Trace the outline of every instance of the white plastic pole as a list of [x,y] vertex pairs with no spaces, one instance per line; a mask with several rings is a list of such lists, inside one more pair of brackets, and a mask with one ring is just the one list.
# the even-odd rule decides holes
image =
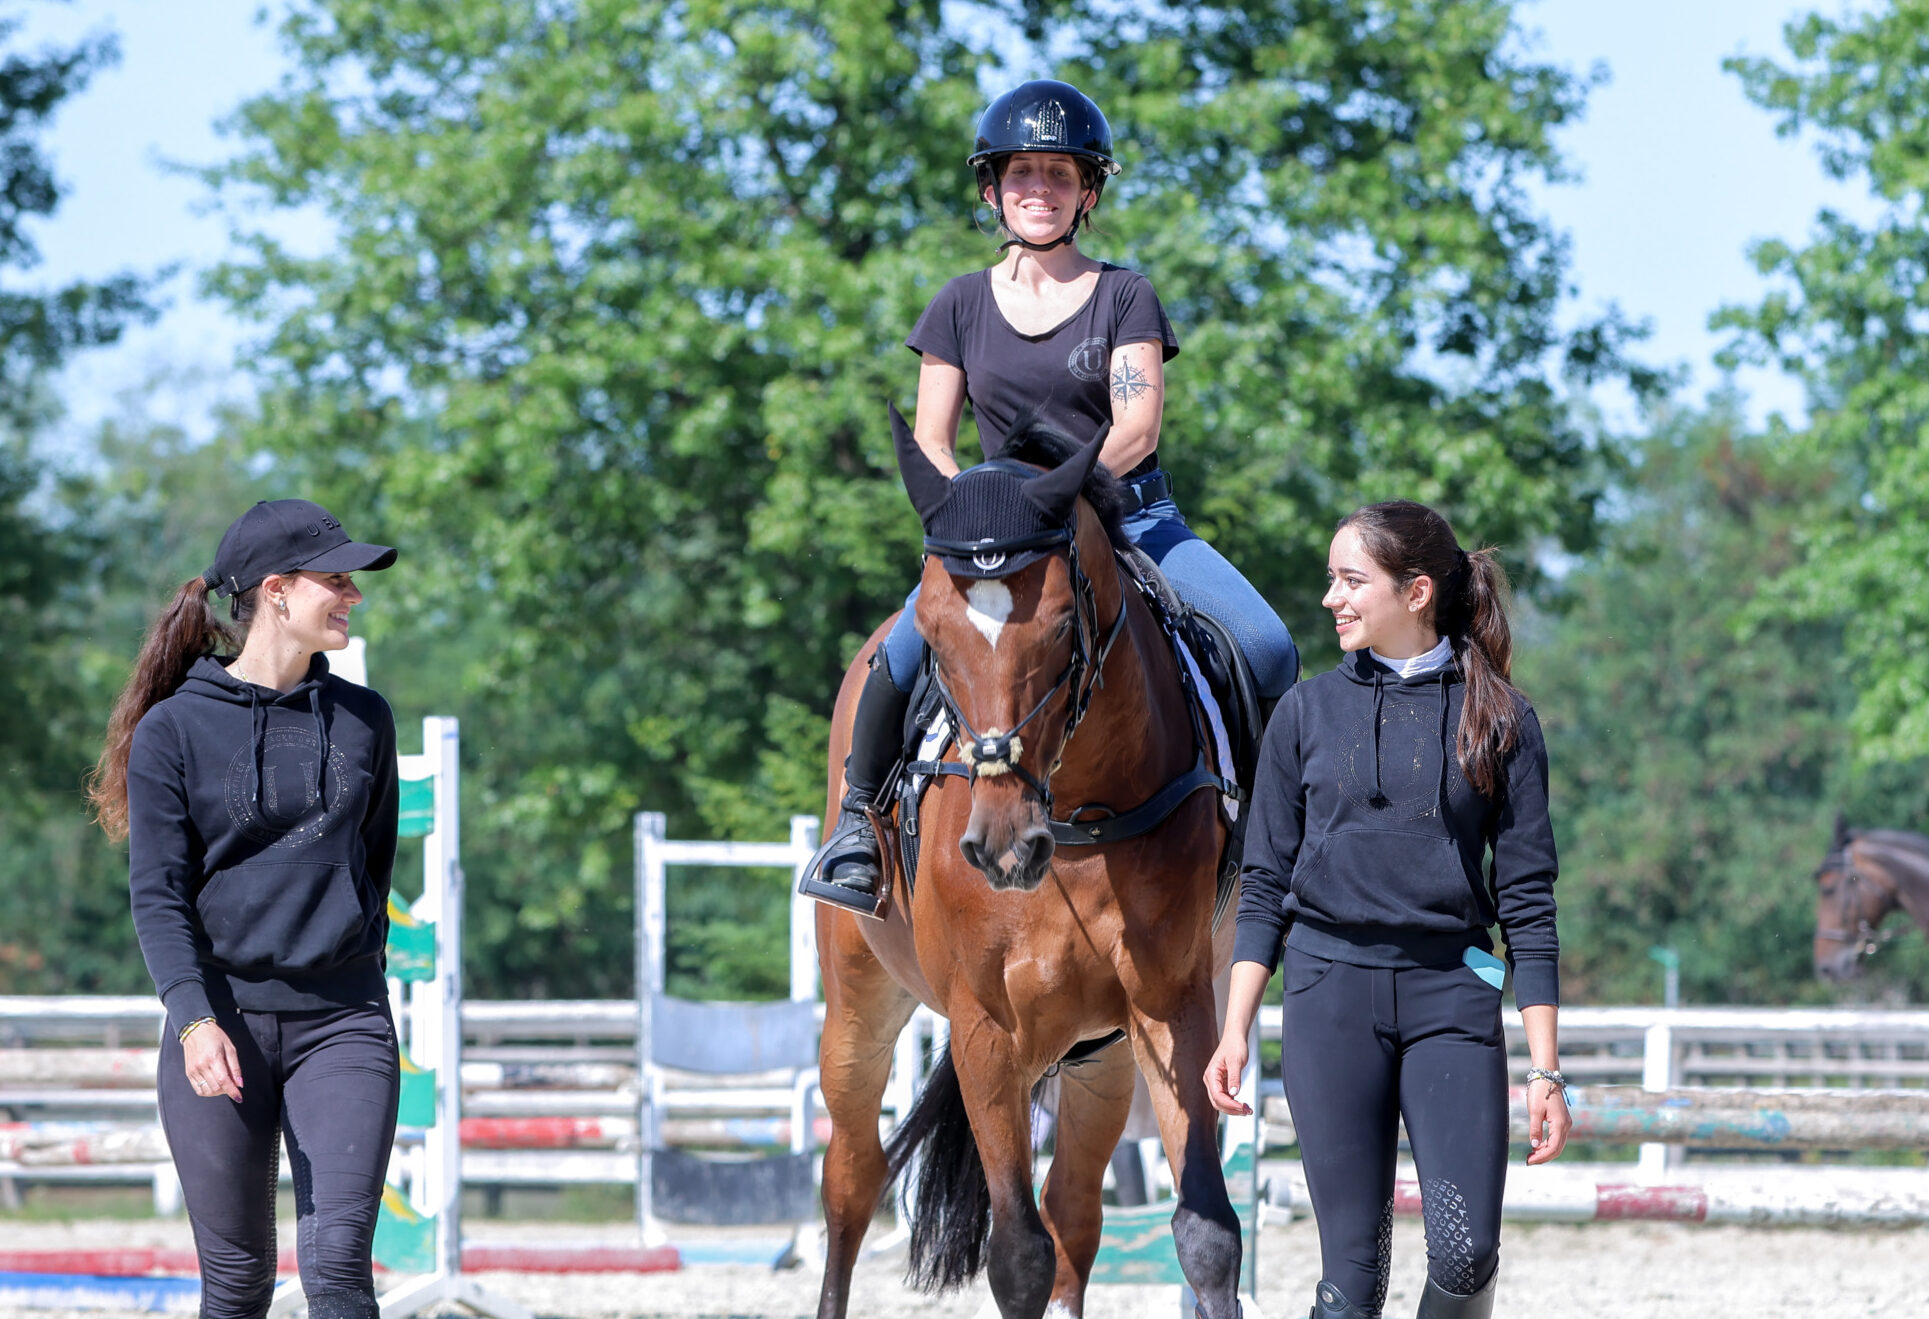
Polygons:
[[[1644,1032],[1643,1077],[1642,1088],[1647,1091],[1660,1092],[1673,1088],[1673,1035],[1671,1026],[1665,1016],[1646,1027]],[[1639,1147],[1637,1178],[1644,1183],[1655,1184],[1665,1177],[1670,1161],[1668,1145],[1660,1143],[1644,1143]]]
[[653,1150],[657,1136],[652,1091],[652,1024],[654,995],[662,991],[663,975],[658,953],[664,937],[664,846],[668,821],[662,812],[640,812],[634,819],[636,940],[635,957],[635,981],[637,1012],[636,1061],[637,1146],[636,1167],[636,1208],[638,1239],[643,1246],[655,1245],[659,1230],[654,1220],[652,1200]]
[[418,1208],[437,1217],[436,1256],[439,1272],[454,1274],[460,1271],[460,1165],[459,1138],[461,1111],[462,889],[459,806],[459,724],[454,717],[431,716],[423,719],[423,747],[434,773],[434,828],[424,839],[424,893],[413,909],[416,917],[434,922],[436,933],[436,972],[434,980],[415,987],[414,1042],[417,1061],[437,1068],[436,1123],[425,1136],[424,1176],[414,1195]]
[[816,816],[791,816],[790,827],[790,845],[795,855],[790,896],[790,996],[793,1001],[815,1001],[818,995],[818,962],[815,927],[815,902],[799,893],[796,886],[819,843],[819,822]]

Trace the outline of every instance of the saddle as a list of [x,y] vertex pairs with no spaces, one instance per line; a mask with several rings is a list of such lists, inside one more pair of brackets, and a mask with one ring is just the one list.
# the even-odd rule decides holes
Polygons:
[[[1118,558],[1171,644],[1193,728],[1197,756],[1194,768],[1167,784],[1146,801],[1123,811],[1096,804],[1081,806],[1051,825],[1058,846],[1092,846],[1136,837],[1153,830],[1195,791],[1216,790],[1228,836],[1220,860],[1214,926],[1224,918],[1241,861],[1249,796],[1265,721],[1250,667],[1223,623],[1181,602],[1159,567],[1139,548],[1119,550]],[[906,713],[904,750],[878,798],[896,808],[872,815],[882,862],[875,903],[868,912],[851,902],[858,895],[808,875],[800,891],[881,920],[901,882],[908,897],[921,850],[920,817],[923,796],[933,782],[944,776],[970,777],[965,763],[944,758],[956,746],[928,653]]]

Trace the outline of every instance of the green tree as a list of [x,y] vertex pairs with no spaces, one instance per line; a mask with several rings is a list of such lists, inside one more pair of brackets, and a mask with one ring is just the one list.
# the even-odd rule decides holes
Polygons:
[[0,783],[17,800],[57,782],[72,785],[77,710],[64,672],[47,661],[69,612],[86,543],[72,526],[50,525],[35,507],[48,479],[31,442],[58,410],[46,391],[46,377],[77,349],[113,341],[129,319],[144,313],[141,279],[126,274],[104,282],[77,282],[54,290],[15,288],[12,279],[40,261],[28,226],[53,215],[61,195],[37,140],[54,112],[117,54],[112,37],[96,36],[69,48],[25,53],[11,49],[21,20],[0,16],[0,632],[8,638],[0,657]]
[[[1131,10],[1085,2],[723,4],[710,0],[299,0],[282,29],[297,72],[235,116],[242,151],[210,179],[244,224],[248,207],[320,207],[336,226],[330,249],[310,257],[258,236],[212,287],[264,325],[262,438],[284,477],[409,551],[383,592],[383,652],[434,668],[395,676],[396,692],[461,714],[475,763],[470,853],[481,991],[604,992],[628,981],[627,815],[641,805],[670,811],[674,832],[773,836],[791,811],[820,809],[825,717],[842,664],[915,579],[918,530],[896,480],[882,403],[911,400],[916,366],[900,341],[944,278],[992,260],[961,162],[990,85],[1049,68],[1090,89],[1110,111],[1128,168],[1108,193],[1093,250],[1153,275],[1187,345],[1172,371],[1165,446],[1188,512],[1304,630],[1314,614],[1327,529],[1351,503],[1398,493],[1441,502],[1484,537],[1524,549],[1545,536],[1576,549],[1591,537],[1603,464],[1557,382],[1629,375],[1615,319],[1563,333],[1555,324],[1565,248],[1527,206],[1525,184],[1560,173],[1549,130],[1580,110],[1582,84],[1520,55],[1504,0],[1269,0]],[[768,913],[782,900],[775,878],[703,891]],[[721,941],[736,915],[719,905],[698,919]]]
[[1754,246],[1753,262],[1779,285],[1757,308],[1727,308],[1716,321],[1736,331],[1730,357],[1779,365],[1805,382],[1811,407],[1807,425],[1784,436],[1790,448],[1826,465],[1840,479],[1803,536],[1809,550],[1781,584],[1783,596],[1806,617],[1853,620],[1842,632],[1858,697],[1853,722],[1864,755],[1899,760],[1929,753],[1929,576],[1929,241],[1929,72],[1921,57],[1929,38],[1929,4],[1897,0],[1839,20],[1810,15],[1785,29],[1792,60],[1732,59],[1752,100],[1779,115],[1779,132],[1815,132],[1825,168],[1837,179],[1866,181],[1880,211],[1866,226],[1829,210],[1820,214],[1806,246],[1771,240]]
[[107,712],[124,682],[149,620],[178,585],[204,568],[223,528],[252,499],[257,480],[230,427],[210,441],[195,441],[175,427],[145,417],[146,393],[137,392],[118,417],[103,424],[84,446],[87,461],[56,482],[43,477],[37,489],[44,522],[63,528],[61,577],[54,603],[37,615],[46,628],[35,650],[36,666],[54,695],[19,717],[43,755],[44,782],[0,799],[0,890],[9,918],[0,938],[0,993],[134,993],[151,991],[128,917],[126,848],[110,844],[90,820],[80,795],[81,776],[97,754]]
[[[1802,570],[1802,530],[1833,498],[1834,478],[1826,466],[1743,429],[1730,407],[1707,415],[1676,414],[1642,445],[1623,494],[1628,512],[1610,528],[1600,549],[1563,581],[1555,614],[1530,617],[1517,675],[1547,727],[1563,873],[1559,886],[1566,993],[1575,1002],[1658,1002],[1662,978],[1647,950],[1665,944],[1681,952],[1683,997],[1692,1002],[1786,1003],[1829,999],[1810,969],[1815,897],[1812,874],[1826,849],[1837,809],[1864,825],[1905,825],[1929,814],[1924,765],[1857,766],[1846,719],[1854,700],[1840,621],[1799,617],[1748,630],[1746,619],[1784,613],[1778,578]],[[1911,937],[1880,961],[1862,991],[1893,999],[1919,998],[1929,964],[1921,939]]]

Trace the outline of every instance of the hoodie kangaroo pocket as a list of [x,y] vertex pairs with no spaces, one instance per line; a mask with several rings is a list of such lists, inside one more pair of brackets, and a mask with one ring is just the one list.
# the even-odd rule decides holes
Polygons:
[[367,923],[358,888],[347,864],[292,863],[288,864],[253,864],[222,871],[214,876],[197,897],[197,908],[215,961],[234,969],[262,967],[291,972],[323,969],[358,951]]
[[1457,846],[1449,837],[1376,828],[1327,834],[1295,869],[1292,889],[1302,913],[1333,924],[1451,929],[1481,924],[1475,891]]

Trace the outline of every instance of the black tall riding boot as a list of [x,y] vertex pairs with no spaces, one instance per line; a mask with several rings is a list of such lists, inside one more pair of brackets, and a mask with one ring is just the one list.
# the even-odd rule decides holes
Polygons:
[[879,843],[865,813],[875,808],[884,783],[903,751],[904,726],[910,695],[896,687],[881,656],[873,660],[855,710],[851,747],[845,763],[846,790],[836,836],[840,844],[825,862],[825,877],[837,885],[863,893],[875,893],[879,875]]
[[1323,1279],[1317,1286],[1315,1304],[1309,1312],[1308,1319],[1377,1319],[1377,1311],[1371,1313],[1351,1304],[1338,1288]]
[[1484,1285],[1471,1294],[1463,1295],[1445,1290],[1428,1277],[1416,1314],[1416,1319],[1489,1319],[1493,1311],[1498,1272],[1497,1266]]

